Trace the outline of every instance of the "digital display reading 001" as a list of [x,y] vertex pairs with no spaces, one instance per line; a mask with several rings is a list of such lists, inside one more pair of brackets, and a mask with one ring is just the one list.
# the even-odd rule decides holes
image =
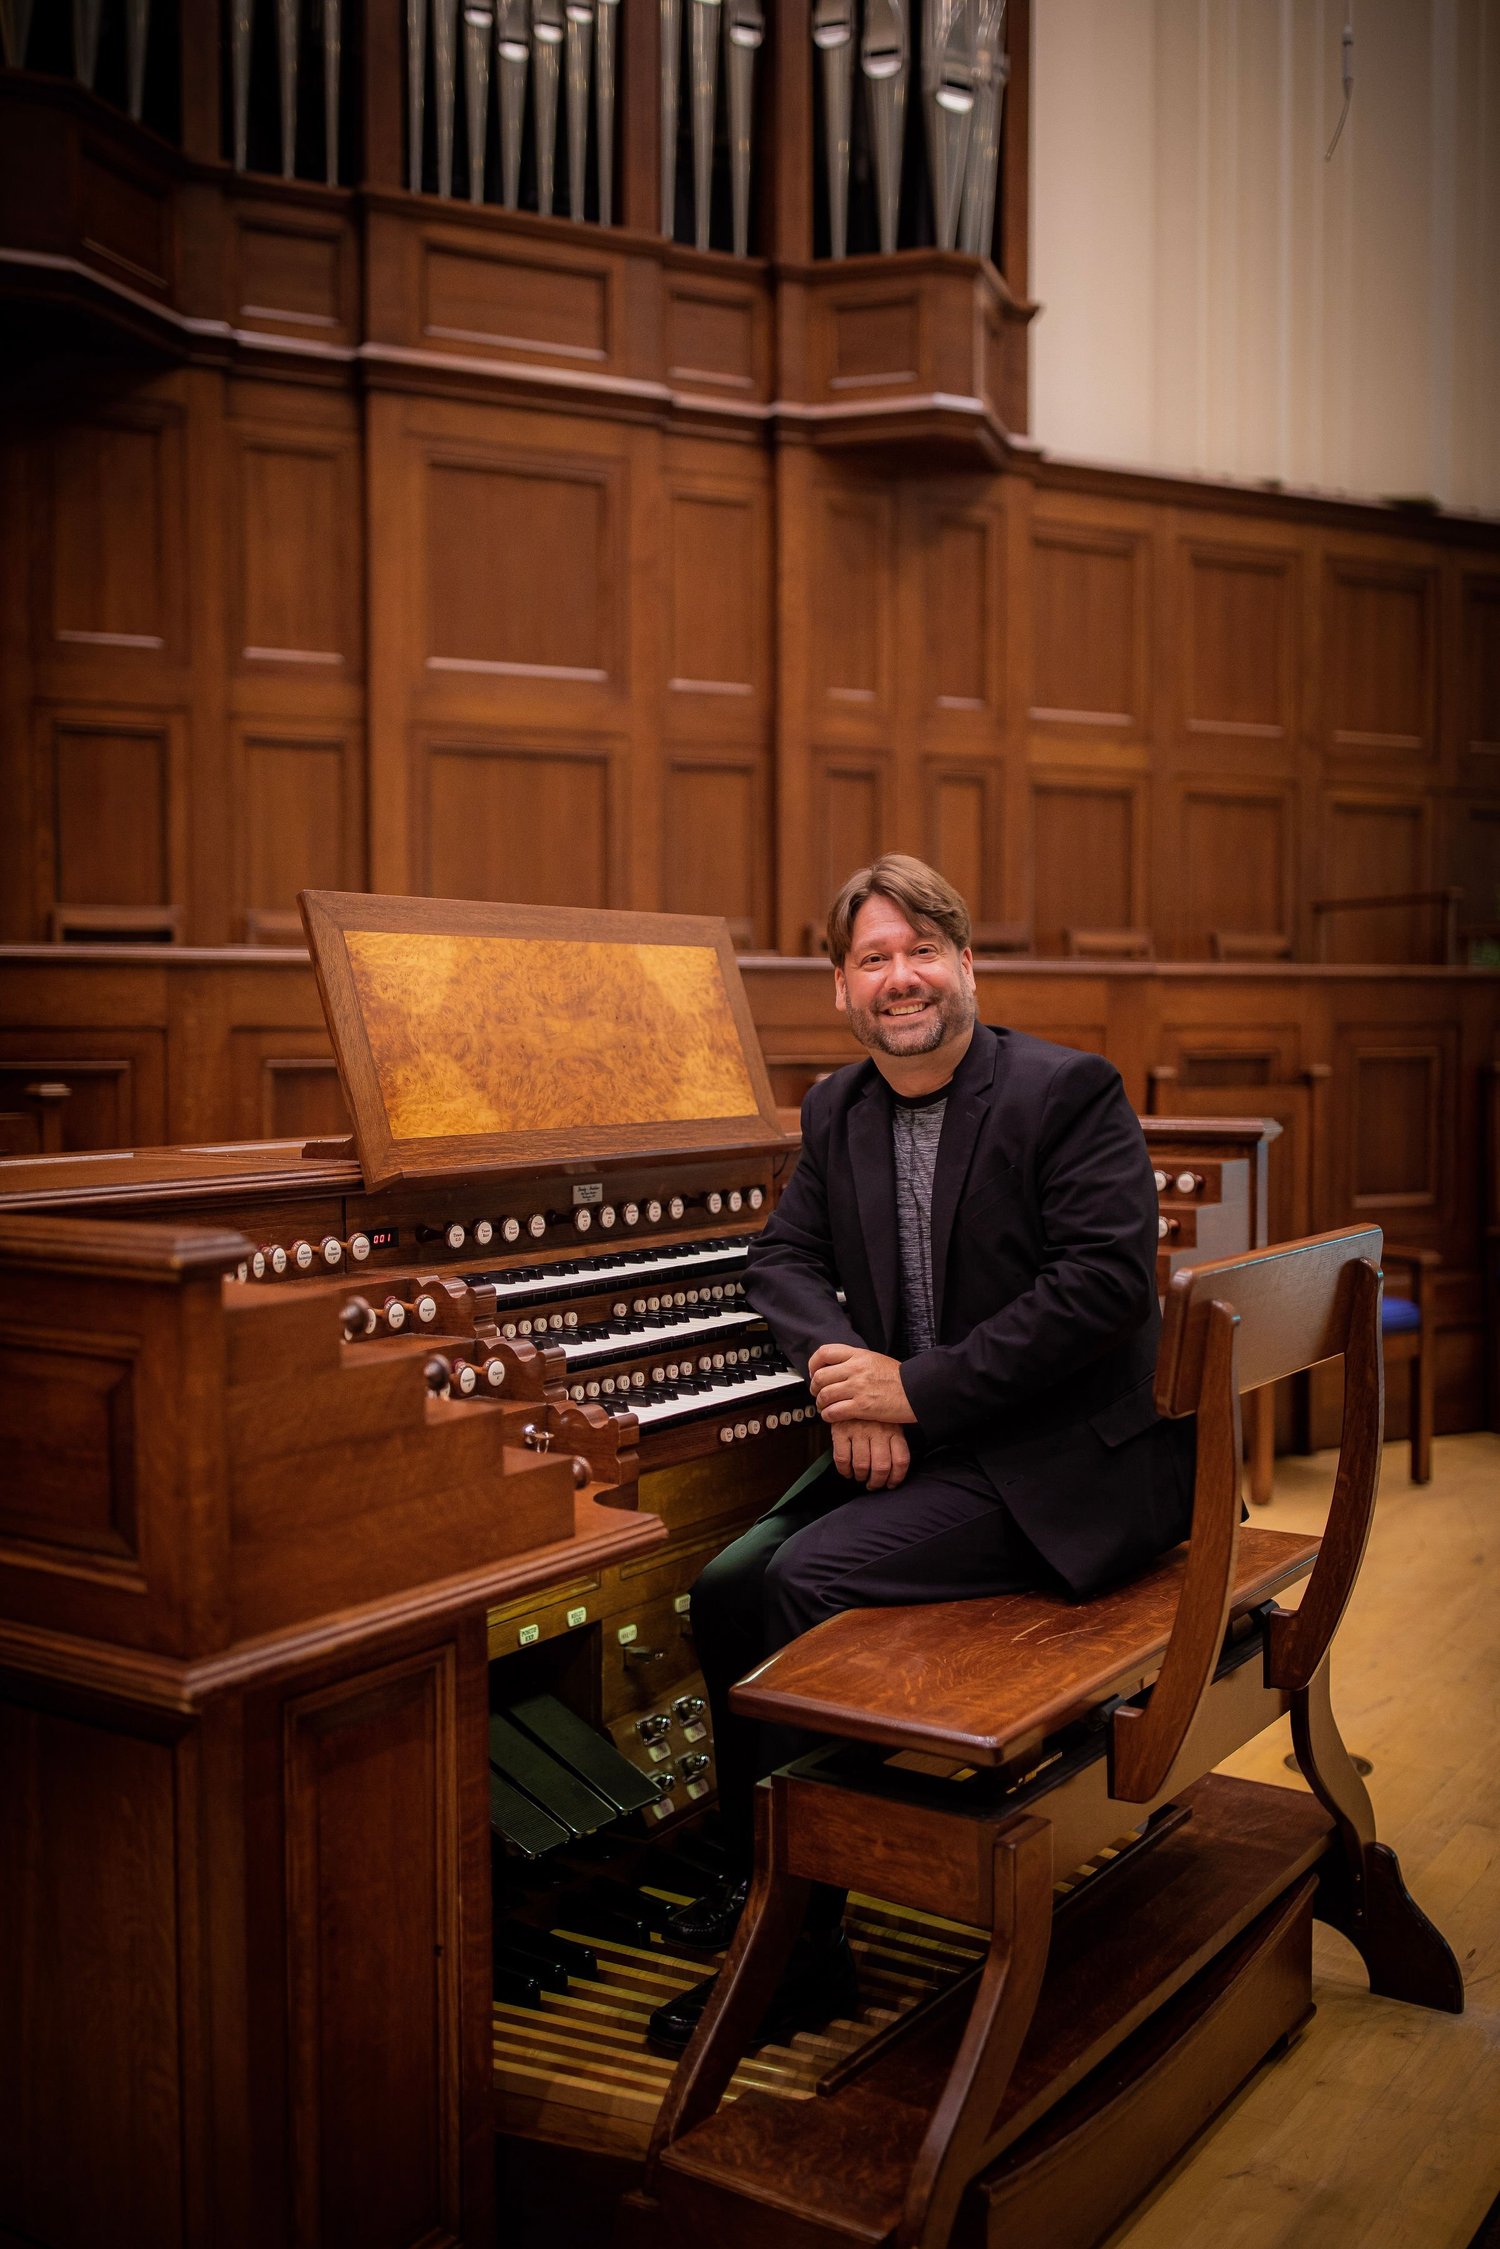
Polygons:
[[400,1245],[400,1229],[392,1226],[368,1228],[368,1236],[372,1249],[394,1248]]

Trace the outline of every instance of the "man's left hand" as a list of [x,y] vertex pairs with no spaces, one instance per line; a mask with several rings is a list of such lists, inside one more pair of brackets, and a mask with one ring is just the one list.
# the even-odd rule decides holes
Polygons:
[[869,1420],[892,1424],[914,1424],[916,1417],[902,1385],[899,1361],[890,1356],[840,1343],[820,1345],[809,1361],[809,1381],[821,1418],[830,1425],[849,1420]]

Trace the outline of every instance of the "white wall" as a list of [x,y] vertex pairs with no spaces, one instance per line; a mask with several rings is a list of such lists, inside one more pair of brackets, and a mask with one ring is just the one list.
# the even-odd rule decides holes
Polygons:
[[1500,0],[1354,0],[1354,102],[1333,162],[1322,160],[1340,109],[1340,38],[1347,0],[1033,0],[1032,291],[1043,307],[1032,327],[1034,436],[1063,456],[1378,496],[1431,497],[1450,507],[1500,514]]

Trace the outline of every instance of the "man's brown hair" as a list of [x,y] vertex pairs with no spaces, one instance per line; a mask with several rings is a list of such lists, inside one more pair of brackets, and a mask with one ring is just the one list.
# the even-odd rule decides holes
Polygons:
[[913,856],[889,852],[847,878],[829,911],[827,922],[827,951],[834,966],[842,968],[850,947],[854,922],[862,906],[876,893],[892,902],[914,927],[932,926],[960,952],[971,943],[971,919],[963,897],[939,872]]

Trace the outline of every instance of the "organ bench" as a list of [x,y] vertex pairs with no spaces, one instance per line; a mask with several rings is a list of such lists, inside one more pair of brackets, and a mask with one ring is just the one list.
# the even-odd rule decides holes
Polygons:
[[[1378,1993],[1458,2012],[1464,1991],[1455,1957],[1409,1896],[1338,1732],[1329,1701],[1328,1650],[1356,1579],[1374,1508],[1381,1443],[1380,1233],[1368,1228],[1182,1269],[1169,1286],[1156,1392],[1159,1412],[1197,1417],[1198,1465],[1190,1543],[1145,1576],[1083,1605],[1040,1594],[838,1614],[766,1661],[733,1691],[742,1715],[835,1741],[761,1785],[755,1882],[723,1975],[663,2105],[629,2237],[677,2248],[709,2236],[728,2249],[792,2240],[799,2249],[941,2249],[952,2238],[1082,2249],[1099,2240],[1310,2004],[1310,1917],[1316,1913],[1351,1937]],[[717,2104],[786,1964],[812,1884],[857,1881],[884,1896],[989,1930],[984,1964],[899,2045],[872,2052],[790,2110],[751,2088],[721,2111]],[[1335,1490],[1323,1541],[1240,1526],[1240,1393],[1336,1356],[1344,1360],[1345,1417]],[[1214,1777],[1212,1767],[1287,1711],[1310,1796]],[[1103,1873],[1054,1904],[1054,1882],[1130,1829]],[[1277,1597],[1305,1578],[1295,1611]]]

